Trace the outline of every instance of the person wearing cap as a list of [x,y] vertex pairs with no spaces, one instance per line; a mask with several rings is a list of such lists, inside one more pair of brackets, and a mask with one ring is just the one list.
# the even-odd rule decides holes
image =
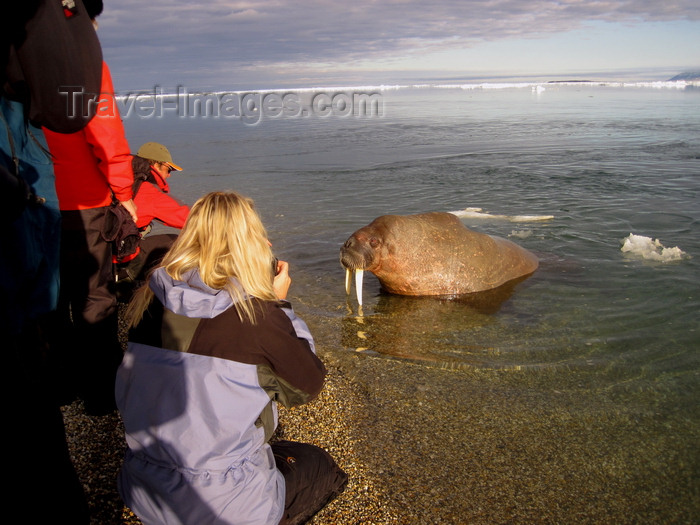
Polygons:
[[117,264],[116,276],[118,301],[128,301],[135,287],[145,280],[148,273],[159,262],[178,236],[173,233],[149,234],[153,221],[158,221],[167,226],[179,229],[183,227],[189,213],[189,207],[181,203],[171,196],[167,180],[173,171],[182,171],[181,167],[174,163],[171,153],[164,145],[154,142],[149,142],[142,145],[132,159],[132,166],[134,174],[134,184],[133,188],[134,200],[138,210],[137,226],[142,233],[142,238],[138,251],[132,259]]
[[[179,202],[170,195],[170,190],[167,180],[173,171],[182,171],[182,168],[173,162],[172,156],[166,146],[155,142],[148,142],[141,146],[132,160],[132,166],[136,183],[138,187],[134,199],[138,212],[137,227],[141,230],[146,229],[156,219],[165,225],[178,229],[182,228],[189,213],[189,207]],[[139,185],[138,180],[144,181]]]

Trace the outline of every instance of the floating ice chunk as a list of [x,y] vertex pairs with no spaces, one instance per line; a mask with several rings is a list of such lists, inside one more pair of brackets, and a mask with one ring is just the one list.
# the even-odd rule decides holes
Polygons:
[[630,235],[622,240],[621,252],[628,253],[647,259],[663,262],[675,261],[690,257],[678,247],[668,248],[663,246],[659,240],[643,236],[630,233]]
[[533,234],[532,230],[512,230],[509,236],[512,237],[520,238],[521,239],[525,239],[529,237]]
[[555,217],[552,215],[512,215],[514,216],[491,214],[483,211],[482,208],[469,207],[462,210],[453,211],[449,212],[461,218],[488,219],[493,219],[504,220],[512,222],[525,222],[551,220]]

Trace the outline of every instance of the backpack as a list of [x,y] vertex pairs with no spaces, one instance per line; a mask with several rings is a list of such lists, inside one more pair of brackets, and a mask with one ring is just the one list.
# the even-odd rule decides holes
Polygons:
[[104,240],[112,244],[113,260],[114,263],[124,263],[129,261],[136,257],[139,253],[140,249],[141,234],[129,211],[118,202],[114,202],[107,210],[104,219],[103,227],[101,235]]
[[[114,198],[112,203],[107,210],[104,220],[103,227],[101,234],[104,240],[112,244],[113,260],[114,264],[120,264],[128,262],[135,258],[140,252],[141,233],[129,212]],[[135,173],[135,179],[132,188],[132,198],[136,196],[138,190],[145,179],[143,176]]]

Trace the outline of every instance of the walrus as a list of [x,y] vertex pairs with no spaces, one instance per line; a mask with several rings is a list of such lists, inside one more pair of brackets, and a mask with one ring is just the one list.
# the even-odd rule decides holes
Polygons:
[[508,240],[470,230],[453,214],[442,211],[412,215],[382,215],[352,234],[340,249],[340,263],[346,270],[346,292],[350,294],[351,276],[355,272],[358,303],[362,305],[362,272],[366,270],[374,274],[385,291],[392,294],[416,296],[442,295],[453,296],[494,289],[512,280],[526,278],[538,268],[538,258],[527,250]]

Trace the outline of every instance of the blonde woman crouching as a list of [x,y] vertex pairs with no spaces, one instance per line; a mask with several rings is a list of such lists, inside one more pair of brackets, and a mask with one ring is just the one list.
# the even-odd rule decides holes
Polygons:
[[117,374],[116,389],[117,404],[124,422],[128,448],[118,480],[121,497],[144,524],[252,524],[303,523],[346,487],[347,476],[324,450],[312,445],[282,441],[268,443],[277,425],[277,401],[288,407],[312,401],[322,389],[326,369],[316,355],[313,339],[304,321],[296,317],[286,298],[291,281],[286,261],[278,261],[273,271],[273,258],[266,231],[250,200],[233,192],[213,192],[195,202],[180,235],[144,287],[136,293],[126,313],[131,325],[128,349]]

